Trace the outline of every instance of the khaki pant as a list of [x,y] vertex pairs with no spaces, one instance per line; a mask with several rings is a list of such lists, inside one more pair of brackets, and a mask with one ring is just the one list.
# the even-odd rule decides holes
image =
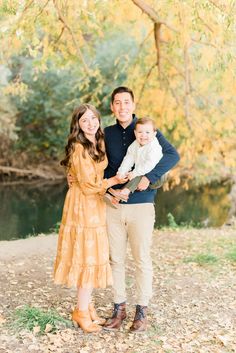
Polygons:
[[137,295],[136,304],[143,305],[147,305],[152,295],[152,278],[153,274],[152,269],[152,260],[150,254],[155,217],[154,205],[150,203],[145,203],[141,204],[120,204],[117,209],[107,206],[107,223],[109,240],[112,271],[113,276],[114,300],[115,303],[120,303],[126,301],[125,274],[125,262],[127,247],[127,241],[129,240],[135,268],[136,290]]

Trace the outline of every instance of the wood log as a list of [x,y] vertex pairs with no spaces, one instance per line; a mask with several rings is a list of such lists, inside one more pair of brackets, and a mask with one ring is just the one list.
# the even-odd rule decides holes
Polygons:
[[7,166],[0,166],[0,173],[10,175],[10,174],[14,174],[19,176],[22,177],[26,177],[30,179],[33,178],[37,178],[50,179],[57,180],[62,179],[65,177],[63,175],[59,174],[53,173],[50,171],[46,171],[34,169],[23,169]]

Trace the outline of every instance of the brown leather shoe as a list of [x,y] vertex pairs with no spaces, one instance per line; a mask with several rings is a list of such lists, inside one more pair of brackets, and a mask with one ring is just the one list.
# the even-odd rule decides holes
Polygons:
[[122,322],[126,317],[126,303],[121,303],[119,304],[114,304],[114,306],[113,313],[111,318],[107,320],[103,327],[106,330],[112,331],[114,330],[118,330],[121,326]]
[[147,327],[147,318],[146,314],[147,310],[147,306],[136,305],[136,312],[134,320],[132,325],[130,328],[130,332],[135,333],[142,333],[146,331]]

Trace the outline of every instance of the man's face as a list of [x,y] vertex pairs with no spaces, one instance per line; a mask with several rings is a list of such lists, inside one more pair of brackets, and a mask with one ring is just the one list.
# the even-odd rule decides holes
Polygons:
[[151,142],[154,138],[156,134],[156,132],[154,129],[153,125],[151,123],[148,123],[144,124],[137,124],[134,131],[137,142],[142,146],[143,146]]
[[115,95],[113,103],[111,103],[111,109],[117,119],[121,124],[128,125],[132,120],[132,115],[134,112],[135,108],[135,104],[132,99],[130,93],[126,92],[121,92],[123,93],[118,93]]

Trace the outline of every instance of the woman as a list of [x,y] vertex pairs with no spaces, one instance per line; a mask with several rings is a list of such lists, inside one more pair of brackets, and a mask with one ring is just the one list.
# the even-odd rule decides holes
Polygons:
[[100,126],[100,117],[98,112],[92,105],[86,104],[81,104],[73,113],[67,145],[65,149],[66,155],[61,163],[76,180],[69,189],[67,193],[64,205],[61,225],[59,233],[57,254],[55,263],[54,276],[55,283],[65,285],[69,287],[75,286],[78,290],[77,299],[77,306],[72,315],[73,322],[78,324],[85,332],[97,332],[101,330],[101,325],[105,320],[99,318],[91,301],[91,296],[93,288],[104,288],[112,283],[111,269],[109,263],[109,252],[107,235],[106,230],[106,223],[105,204],[102,197],[108,188],[121,182],[116,176],[108,179],[103,179],[104,170],[107,165],[107,160],[105,152],[104,136]]

